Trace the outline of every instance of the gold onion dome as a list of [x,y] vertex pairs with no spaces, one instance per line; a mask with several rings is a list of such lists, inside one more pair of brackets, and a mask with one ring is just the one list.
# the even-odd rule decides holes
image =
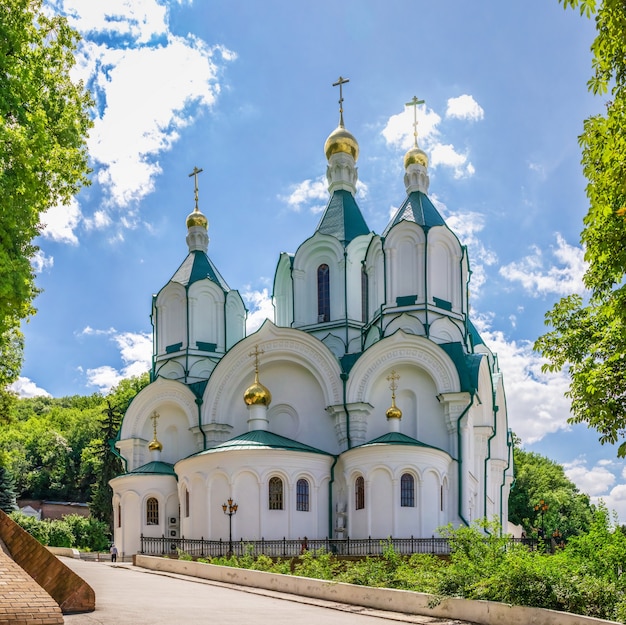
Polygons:
[[386,411],[386,415],[387,419],[401,419],[402,415],[402,413],[401,409],[396,406],[394,401],[392,406]]
[[412,164],[417,164],[428,168],[428,158],[425,152],[418,147],[414,146],[405,153],[404,160],[404,164],[405,170]]
[[148,447],[149,451],[162,451],[163,447],[161,443],[155,438],[149,443]]
[[186,220],[187,228],[198,226],[208,229],[208,221],[204,214],[203,214],[196,208],[193,212],[189,214]]
[[344,153],[349,154],[353,157],[355,161],[358,159],[359,151],[359,146],[355,137],[340,124],[328,137],[325,143],[324,149],[327,160],[334,154],[339,153]]
[[255,405],[263,405],[267,407],[271,402],[272,397],[270,392],[264,385],[259,382],[258,378],[255,374],[255,380],[251,386],[244,392],[244,401],[248,406]]

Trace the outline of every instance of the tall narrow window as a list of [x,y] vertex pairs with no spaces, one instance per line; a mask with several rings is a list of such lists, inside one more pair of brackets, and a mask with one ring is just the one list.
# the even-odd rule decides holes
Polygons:
[[159,508],[158,499],[152,497],[147,500],[146,511],[146,525],[159,525]]
[[272,477],[269,481],[269,510],[283,510],[283,484],[282,480],[278,477]]
[[296,507],[297,511],[309,511],[309,482],[305,479],[300,479],[297,481],[296,494]]
[[190,513],[190,495],[188,490],[185,486],[185,517],[189,517]]
[[414,477],[410,474],[406,473],[401,476],[401,507],[415,507],[415,488]]
[[356,478],[355,485],[355,510],[365,509],[365,496],[364,477],[360,476]]
[[362,265],[361,274],[361,293],[362,299],[361,304],[362,312],[362,322],[365,323],[368,321],[369,293],[369,289],[368,276],[364,265]]
[[121,527],[122,523],[122,517],[121,504],[118,504],[117,509],[117,527]]
[[330,281],[329,268],[327,264],[323,264],[318,267],[317,274],[318,300],[318,322],[326,322],[330,320]]

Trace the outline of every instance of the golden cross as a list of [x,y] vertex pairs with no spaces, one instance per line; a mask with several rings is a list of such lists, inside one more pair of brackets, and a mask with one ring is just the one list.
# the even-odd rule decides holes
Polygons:
[[339,86],[340,92],[340,97],[339,101],[340,109],[340,127],[344,128],[343,113],[343,101],[342,88],[343,84],[349,83],[349,79],[344,78],[340,76],[337,82],[333,83],[332,87]]
[[258,375],[259,360],[259,356],[265,353],[264,352],[263,350],[259,350],[259,348],[258,344],[256,344],[254,350],[247,355],[256,357],[255,358],[255,375]]
[[189,174],[189,177],[194,176],[194,184],[195,206],[195,211],[199,211],[198,204],[198,174],[204,171],[196,166],[194,166],[194,170]]
[[386,379],[391,382],[390,383],[390,388],[392,391],[392,399],[395,399],[395,390],[397,389],[397,385],[396,382],[400,379],[400,375],[396,373],[396,372],[393,368],[390,374]]
[[425,103],[425,100],[419,100],[415,95],[411,101],[405,104],[405,106],[412,106],[414,111],[414,120],[413,124],[414,128],[414,143],[415,147],[418,147],[417,138],[418,135],[417,130],[418,121],[417,120],[417,106]]
[[153,423],[153,427],[154,437],[155,441],[157,438],[157,422],[160,417],[159,413],[156,412],[156,409],[150,417]]

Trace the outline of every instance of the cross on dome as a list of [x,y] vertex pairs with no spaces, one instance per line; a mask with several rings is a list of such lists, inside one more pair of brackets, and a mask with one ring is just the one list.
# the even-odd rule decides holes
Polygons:
[[417,135],[418,137],[417,128],[418,123],[417,118],[417,106],[425,103],[425,100],[419,100],[415,95],[411,101],[405,104],[405,106],[413,106],[414,120],[413,124],[414,130],[414,146],[418,148]]
[[340,93],[340,97],[338,102],[340,107],[339,109],[340,115],[340,119],[339,126],[343,128],[344,127],[343,112],[343,96],[342,89],[343,85],[349,82],[349,79],[343,78],[341,75],[337,81],[337,82],[333,83],[332,87],[339,86]]
[[254,348],[254,351],[252,351],[247,355],[252,356],[254,356],[255,360],[255,374],[257,374],[258,376],[259,362],[259,356],[265,353],[264,352],[264,351],[259,349],[259,345],[257,343]]
[[198,202],[198,174],[204,171],[196,166],[195,165],[193,171],[189,175],[189,177],[194,177],[194,187],[195,207],[194,211],[199,211]]

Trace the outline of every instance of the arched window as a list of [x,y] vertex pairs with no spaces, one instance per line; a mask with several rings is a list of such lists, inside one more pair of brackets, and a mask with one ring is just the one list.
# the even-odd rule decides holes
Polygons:
[[401,507],[415,507],[415,483],[413,475],[406,473],[401,476]]
[[326,322],[330,320],[330,279],[329,268],[327,264],[323,264],[318,267],[317,274],[318,300],[318,322]]
[[117,509],[117,527],[121,527],[122,525],[122,515],[121,504],[118,504]]
[[272,477],[269,481],[269,510],[283,510],[283,484],[282,480],[278,477]]
[[365,509],[365,496],[364,477],[360,476],[356,478],[355,485],[355,510]]
[[305,479],[300,479],[297,481],[296,494],[296,507],[297,511],[309,511],[309,482]]
[[147,500],[146,511],[146,525],[159,525],[159,508],[158,499],[152,497]]
[[361,293],[362,299],[361,304],[362,322],[365,323],[368,321],[369,292],[368,276],[364,265],[362,265],[361,274]]
[[188,490],[185,486],[185,507],[184,505],[185,513],[185,517],[189,517],[190,513],[190,495]]

